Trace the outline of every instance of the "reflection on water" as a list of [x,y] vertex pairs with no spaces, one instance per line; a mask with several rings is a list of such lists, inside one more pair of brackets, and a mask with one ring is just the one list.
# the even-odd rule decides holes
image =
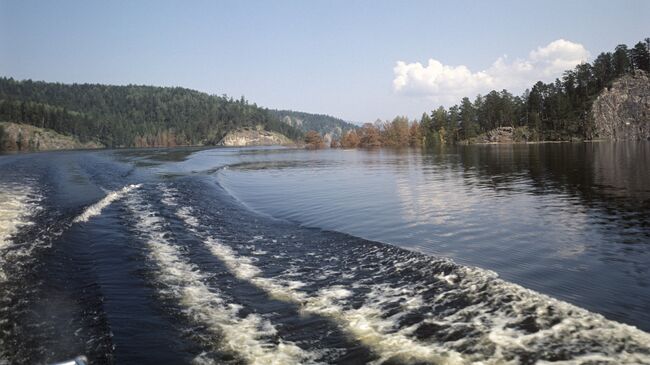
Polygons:
[[[272,150],[239,153],[228,149],[229,158],[220,158],[220,164],[229,166],[218,174],[220,183],[252,209],[280,218],[394,244],[431,254],[450,257],[459,262],[494,270],[506,279],[604,314],[608,317],[650,329],[650,190],[650,143],[609,143],[460,146],[427,151],[401,150],[354,151],[340,150],[322,151]],[[213,150],[195,154],[186,162],[198,170],[207,170],[211,164],[210,155],[227,153]]]
[[[132,151],[53,152],[0,157],[0,364],[48,364],[84,353],[93,364],[276,363],[529,364],[547,362],[581,364],[650,364],[650,334],[525,288],[539,290],[649,331],[648,238],[647,144],[556,144],[523,146],[473,146],[426,151],[317,151],[247,148],[183,149]],[[260,212],[307,224],[385,241],[387,245],[340,233],[312,229],[251,213],[240,201]],[[496,271],[509,280],[499,280],[492,271],[460,265],[434,254]],[[429,253],[423,255],[393,245]]]

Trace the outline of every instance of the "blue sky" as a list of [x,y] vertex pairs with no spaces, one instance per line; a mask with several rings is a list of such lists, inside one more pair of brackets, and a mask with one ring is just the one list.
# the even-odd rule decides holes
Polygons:
[[442,104],[449,105],[466,92],[471,97],[490,88],[508,88],[519,94],[532,79],[552,79],[558,71],[552,67],[591,59],[602,51],[612,50],[619,42],[631,45],[650,35],[650,1],[449,1],[40,1],[0,1],[0,75],[46,81],[181,86],[217,94],[242,95],[262,106],[328,114],[359,122],[404,115],[415,117]]

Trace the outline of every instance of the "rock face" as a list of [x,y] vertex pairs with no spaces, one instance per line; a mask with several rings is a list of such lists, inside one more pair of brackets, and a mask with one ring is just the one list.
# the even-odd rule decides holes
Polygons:
[[509,143],[518,142],[515,137],[515,128],[511,127],[498,127],[478,136],[467,142],[470,143]]
[[642,71],[637,71],[633,74],[624,76],[613,82],[612,87],[603,91],[594,102],[592,110],[595,124],[595,137],[607,139],[628,140],[650,139],[650,75]]
[[228,133],[217,145],[239,147],[248,146],[294,145],[295,143],[291,139],[279,133],[256,129],[240,129]]
[[0,122],[0,151],[40,151],[51,150],[74,149],[89,149],[104,148],[102,144],[94,142],[87,142],[83,143],[73,137],[60,134],[50,129],[39,128],[34,126],[22,124],[6,122]]
[[513,142],[513,138],[514,128],[510,127],[499,127],[495,129],[487,132],[486,136],[489,142],[502,143],[509,143]]
[[303,120],[301,119],[296,117],[292,118],[291,116],[285,115],[282,119],[283,122],[293,127],[295,127],[301,129],[303,125]]

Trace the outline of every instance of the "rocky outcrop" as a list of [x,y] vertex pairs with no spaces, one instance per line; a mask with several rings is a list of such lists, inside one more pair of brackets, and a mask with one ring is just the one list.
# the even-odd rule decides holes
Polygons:
[[303,120],[296,117],[292,118],[291,116],[285,115],[282,119],[283,122],[293,127],[300,129],[303,127]]
[[611,87],[603,91],[594,102],[592,109],[595,127],[595,137],[605,139],[629,140],[650,139],[650,74],[637,70],[634,74],[626,75],[614,81]]
[[527,142],[533,140],[533,136],[529,129],[526,126],[522,127],[512,127],[508,126],[506,127],[498,127],[468,140],[461,141],[462,144],[503,144]]
[[0,122],[0,151],[39,151],[52,150],[75,149],[95,149],[105,147],[101,144],[96,142],[81,142],[77,139],[73,137],[60,134],[50,129],[46,129],[24,124],[5,122]]
[[486,135],[488,142],[505,143],[509,143],[513,142],[513,136],[514,128],[510,127],[499,127],[487,132]]
[[218,143],[218,145],[235,147],[252,146],[263,146],[282,145],[284,146],[296,144],[292,140],[280,133],[257,129],[238,129],[238,130],[230,132]]

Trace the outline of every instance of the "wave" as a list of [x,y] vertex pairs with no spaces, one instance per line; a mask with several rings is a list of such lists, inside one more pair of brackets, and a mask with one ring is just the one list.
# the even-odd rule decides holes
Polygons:
[[[0,186],[0,284],[3,284],[9,280],[9,276],[7,272],[7,263],[13,263],[17,247],[14,245],[13,238],[19,231],[21,227],[27,226],[33,224],[30,219],[38,209],[38,203],[42,197],[34,193],[33,189],[28,185],[19,186],[15,184],[2,183]],[[7,321],[9,305],[11,299],[5,289],[0,287],[1,302],[0,313],[0,326],[4,326]],[[10,356],[6,352],[8,346],[4,336],[0,336],[0,364],[8,364]],[[27,253],[19,249],[19,253],[21,256]]]
[[[176,215],[237,278],[247,281],[268,293],[270,297],[299,305],[302,312],[331,318],[344,330],[369,348],[377,357],[375,362],[455,364],[548,363],[577,364],[603,363],[608,364],[650,364],[650,335],[634,327],[609,320],[600,315],[499,279],[496,273],[487,270],[459,265],[450,261],[381,245],[360,245],[347,252],[325,252],[319,259],[324,261],[333,255],[344,255],[354,266],[342,266],[332,269],[324,276],[330,284],[322,286],[323,273],[312,277],[304,269],[300,274],[300,281],[288,279],[296,276],[294,266],[300,266],[303,259],[295,259],[281,275],[265,277],[253,258],[237,254],[231,247],[207,232],[201,225],[192,207],[179,205],[173,197],[179,193],[168,189],[166,200],[176,209]],[[337,277],[349,279],[349,284],[337,284]],[[320,289],[311,293],[305,288],[320,285]]]
[[34,224],[30,219],[41,209],[39,203],[43,198],[35,189],[28,185],[19,186],[15,184],[0,184],[0,282],[7,280],[6,274],[3,269],[5,262],[9,255],[5,251],[12,248],[13,241],[12,237],[19,232],[20,228]]
[[126,196],[130,192],[135,189],[139,188],[142,184],[133,184],[124,187],[120,190],[108,192],[106,196],[102,199],[96,203],[89,206],[79,215],[73,220],[73,223],[87,222],[91,218],[101,214],[101,211],[113,202],[122,198]]
[[[312,362],[316,355],[302,349],[292,342],[280,340],[276,343],[270,340],[277,334],[277,330],[269,321],[254,313],[242,317],[241,312],[242,306],[228,301],[218,289],[210,287],[206,284],[208,277],[185,259],[180,250],[169,238],[171,234],[165,227],[166,222],[154,213],[150,205],[144,202],[140,196],[130,194],[126,202],[136,221],[135,226],[138,232],[145,241],[150,253],[150,257],[158,267],[157,278],[165,288],[163,294],[171,297],[179,303],[188,317],[199,325],[204,326],[215,336],[222,336],[220,349],[231,352],[245,359],[251,364],[298,364]],[[197,357],[196,362],[211,363],[204,353]]]
[[[381,330],[382,323],[373,319],[381,318],[381,312],[375,309],[365,308],[355,311],[346,311],[341,307],[336,305],[335,299],[341,299],[350,295],[349,291],[341,287],[334,287],[322,289],[318,295],[311,297],[296,289],[306,285],[299,281],[280,280],[258,276],[262,271],[254,265],[250,258],[236,255],[232,249],[213,237],[203,236],[204,242],[212,254],[219,258],[237,278],[248,281],[259,288],[266,291],[272,298],[294,303],[299,305],[303,313],[317,315],[334,319],[345,330],[355,338],[372,349],[375,354],[379,356],[378,362],[381,363],[390,359],[403,361],[407,360],[429,361],[433,363],[442,364],[460,363],[460,355],[434,346],[420,344],[399,333],[388,333]],[[177,212],[194,233],[199,234],[196,228],[196,219],[190,215],[191,211],[190,207],[184,207]]]

